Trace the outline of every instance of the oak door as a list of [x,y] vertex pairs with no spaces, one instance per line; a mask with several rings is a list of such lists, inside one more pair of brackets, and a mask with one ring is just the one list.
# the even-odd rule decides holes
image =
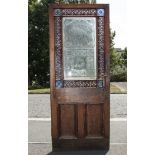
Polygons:
[[51,95],[51,120],[52,142],[54,148],[98,148],[109,149],[109,115],[110,111],[109,94],[109,5],[99,4],[92,5],[50,5],[49,9],[50,47],[50,73]]

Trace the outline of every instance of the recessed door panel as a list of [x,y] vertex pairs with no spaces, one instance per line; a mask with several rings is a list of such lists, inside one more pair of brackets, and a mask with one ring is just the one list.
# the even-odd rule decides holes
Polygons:
[[102,103],[101,105],[99,104],[97,105],[87,105],[87,138],[102,138],[103,134],[103,114],[102,110],[103,108]]
[[76,127],[75,122],[76,124],[76,119],[75,106],[73,105],[61,105],[59,110],[60,114],[60,127],[59,125],[60,133],[60,137],[58,138],[69,139],[76,137],[75,132],[76,134],[75,130],[76,132]]

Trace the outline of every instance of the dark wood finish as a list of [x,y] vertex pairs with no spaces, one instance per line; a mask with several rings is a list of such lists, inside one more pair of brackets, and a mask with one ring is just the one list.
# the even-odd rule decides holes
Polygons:
[[105,9],[105,16],[104,21],[105,25],[104,30],[105,34],[104,38],[105,44],[105,73],[106,77],[105,78],[105,103],[103,107],[104,113],[103,111],[103,116],[104,122],[103,120],[104,126],[104,136],[108,141],[107,146],[108,150],[110,146],[109,147],[110,141],[109,143],[110,139],[110,53],[109,49],[110,41],[109,34],[110,36],[109,21],[109,7],[108,5]]
[[[110,128],[110,87],[109,66],[110,62],[109,61],[109,4],[97,4],[89,5],[91,4],[69,5],[64,5],[60,4],[60,5],[53,4],[49,6],[49,16],[50,38],[50,77],[51,99],[51,120],[52,120],[51,124],[52,128],[51,128],[53,148],[70,148],[68,149],[75,148],[84,148],[88,149],[93,148],[97,149],[99,148],[109,150],[109,142],[110,134],[109,136]],[[82,8],[85,9],[89,9],[93,8],[94,9],[101,8],[105,9],[104,24],[104,58],[105,78],[104,76],[105,85],[104,89],[100,88],[56,88],[55,83],[55,67],[54,34],[54,8],[74,8],[78,9]]]
[[107,144],[109,141],[105,138],[104,137],[101,139],[102,138],[98,139],[100,138],[94,139],[96,138],[90,139],[91,138],[81,139],[82,138],[78,139],[65,139],[53,140],[53,144],[54,150],[61,149],[65,149],[69,150],[76,149],[88,149],[90,150],[93,149],[91,150],[95,149],[95,150],[97,149],[108,150],[107,145]]
[[74,105],[61,105],[59,111],[60,109],[60,126],[59,130],[61,130],[60,133],[60,138],[67,139],[74,138],[76,134],[75,129],[76,131],[75,126],[75,114],[76,116]]
[[63,88],[61,89],[56,89],[56,97],[57,103],[62,104],[72,104],[83,103],[96,104],[103,103],[104,101],[104,94],[102,89],[98,88]]
[[51,131],[52,137],[53,139],[57,139],[58,135],[58,124],[57,109],[57,105],[55,97],[55,65],[54,61],[55,63],[55,59],[54,42],[54,32],[53,34],[54,28],[54,10],[49,8],[49,25],[50,29],[49,29],[50,31],[49,36],[50,34],[49,39],[50,51],[50,87],[51,97],[50,95],[51,103],[51,112],[52,116],[51,114],[52,126]]
[[105,9],[109,7],[109,4],[68,4],[70,5],[66,4],[58,4],[60,5],[54,4],[49,4],[49,8],[52,9],[60,8],[59,9],[65,8],[68,9],[66,8],[72,9],[73,8],[78,9],[82,8],[85,9],[89,8],[90,9],[96,9],[100,8],[98,9],[102,8]]
[[103,123],[102,116],[102,105],[98,104],[100,105],[87,105],[87,139],[88,137],[93,138],[100,138],[104,137],[102,135],[102,121]]
[[86,120],[85,115],[86,117],[85,113],[86,115],[86,105],[82,104],[79,104],[78,107],[78,138],[84,138],[85,136]]

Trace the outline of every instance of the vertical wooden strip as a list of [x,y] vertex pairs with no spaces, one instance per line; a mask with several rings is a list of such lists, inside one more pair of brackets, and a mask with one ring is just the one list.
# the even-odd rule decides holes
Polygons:
[[78,138],[84,138],[85,136],[85,105],[83,104],[79,104],[78,107]]
[[50,86],[51,90],[50,88],[51,93],[50,91],[51,103],[51,119],[52,129],[51,134],[52,132],[52,138],[54,139],[58,138],[58,125],[57,121],[58,123],[57,116],[57,106],[55,96],[55,59],[54,42],[54,8],[53,10],[52,5],[50,5],[49,10],[49,26],[50,34],[49,32],[50,37],[49,39],[50,49]]
[[58,127],[58,139],[61,135],[61,105],[58,104],[57,107],[57,113]]
[[[104,39],[105,43],[105,72],[107,76],[105,78],[105,95],[104,112],[104,137],[107,138],[108,142],[109,143],[110,131],[110,74],[109,76],[110,70],[110,64],[109,49],[110,41],[109,34],[110,36],[109,21],[109,6],[107,3],[105,9],[105,14],[104,21],[105,25],[104,29],[105,33]],[[108,144],[107,148],[108,147],[109,149],[109,144]]]
[[88,134],[88,106],[89,105],[85,104],[85,136],[89,135]]
[[79,136],[78,135],[78,105],[76,103],[74,106],[74,129],[75,137]]
[[104,126],[104,104],[101,104],[101,134],[104,138],[104,129],[105,131]]

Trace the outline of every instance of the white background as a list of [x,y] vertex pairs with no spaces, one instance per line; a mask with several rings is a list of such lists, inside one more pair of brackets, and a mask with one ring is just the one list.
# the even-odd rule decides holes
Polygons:
[[115,42],[115,46],[116,48],[120,48],[125,49],[123,48],[127,47],[127,25],[126,21],[127,17],[127,6],[126,1],[128,0],[97,0],[97,3],[100,3],[109,4],[110,8],[110,26],[111,30],[116,32],[116,35],[114,40]]
[[[27,155],[28,150],[27,146],[28,138],[28,99],[27,95],[28,67],[27,63],[28,61],[28,35],[27,37],[28,29],[28,17],[27,0],[22,0],[6,1],[2,0],[0,4],[0,18],[1,22],[0,27],[0,97],[0,139],[1,142],[0,149],[0,155]],[[127,5],[127,36],[128,58],[128,155],[155,155],[155,145],[154,141],[155,137],[155,94],[155,86],[154,82],[155,78],[155,41],[154,37],[155,35],[155,25],[154,21],[155,17],[154,0],[149,0],[145,1],[139,0],[128,0]]]

